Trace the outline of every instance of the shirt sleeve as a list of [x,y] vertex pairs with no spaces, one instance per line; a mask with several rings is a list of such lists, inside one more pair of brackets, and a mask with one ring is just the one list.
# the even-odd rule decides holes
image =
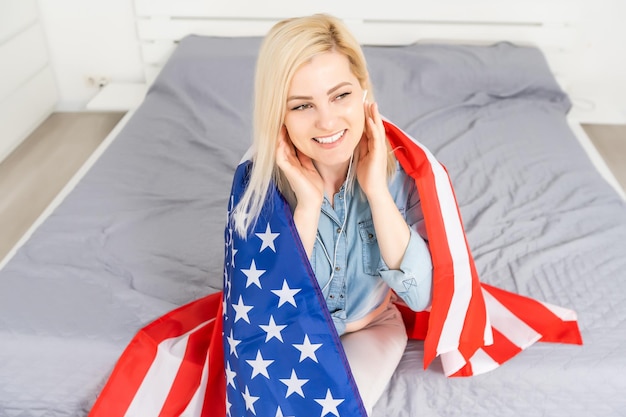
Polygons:
[[432,299],[432,261],[428,245],[421,204],[420,197],[414,182],[409,177],[405,175],[403,187],[408,190],[406,201],[405,219],[410,229],[410,238],[400,267],[396,270],[390,270],[381,258],[378,273],[387,284],[414,311],[422,311],[430,306]]
[[381,259],[382,264],[379,270],[380,275],[390,288],[414,311],[422,311],[429,307],[431,303],[432,293],[432,262],[428,246],[422,237],[412,228],[410,228],[410,237],[409,242],[399,269],[397,270],[390,270]]

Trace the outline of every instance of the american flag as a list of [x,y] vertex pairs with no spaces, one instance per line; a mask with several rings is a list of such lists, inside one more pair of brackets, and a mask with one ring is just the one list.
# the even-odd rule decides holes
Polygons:
[[[297,416],[366,416],[337,334],[295,229],[289,207],[275,188],[268,194],[261,217],[245,240],[233,233],[229,217],[225,233],[224,290],[185,305],[152,323],[138,333],[122,355],[90,413],[90,417],[153,416]],[[400,305],[409,336],[425,340],[424,369],[439,355],[446,376],[470,376],[492,370],[537,341],[582,344],[574,311],[541,302],[480,283],[464,232],[454,193],[446,170],[427,149],[391,123],[384,121],[387,135],[398,159],[408,174],[414,178],[420,194],[433,262],[433,302],[429,312],[415,313]],[[237,202],[244,189],[250,162],[245,162],[236,171],[229,210]]]
[[[306,255],[298,239],[288,203],[276,192],[271,192],[253,231],[244,239],[233,232],[231,219],[225,233],[226,248],[223,299],[224,349],[226,380],[226,413],[231,416],[277,416],[316,415],[353,416],[366,415],[330,315]],[[231,205],[236,205],[245,188],[248,164],[240,167],[235,175]]]

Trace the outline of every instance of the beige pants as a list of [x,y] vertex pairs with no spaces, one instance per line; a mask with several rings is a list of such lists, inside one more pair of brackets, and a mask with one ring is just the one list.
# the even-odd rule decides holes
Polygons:
[[390,304],[368,324],[359,330],[341,335],[341,341],[362,399],[369,416],[391,378],[402,356],[407,344],[407,337],[405,327],[400,313],[394,304]]

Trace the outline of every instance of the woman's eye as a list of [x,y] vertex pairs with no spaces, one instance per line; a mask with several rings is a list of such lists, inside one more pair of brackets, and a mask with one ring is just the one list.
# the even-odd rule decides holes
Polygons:
[[345,98],[351,94],[351,92],[346,92],[341,94],[336,97],[336,100],[340,100]]
[[292,108],[292,110],[298,111],[299,110],[304,110],[309,108],[312,106],[309,104],[303,104]]

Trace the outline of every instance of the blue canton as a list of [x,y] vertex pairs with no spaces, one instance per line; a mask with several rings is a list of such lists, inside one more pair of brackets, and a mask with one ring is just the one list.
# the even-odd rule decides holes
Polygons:
[[338,336],[321,292],[298,237],[288,205],[275,188],[271,188],[255,228],[244,240],[233,231],[230,213],[244,191],[250,162],[239,166],[235,175],[225,236],[224,296],[223,303],[224,320],[223,335],[226,377],[227,415],[231,417],[253,416],[274,417],[303,416],[321,416],[352,417],[366,415]]

